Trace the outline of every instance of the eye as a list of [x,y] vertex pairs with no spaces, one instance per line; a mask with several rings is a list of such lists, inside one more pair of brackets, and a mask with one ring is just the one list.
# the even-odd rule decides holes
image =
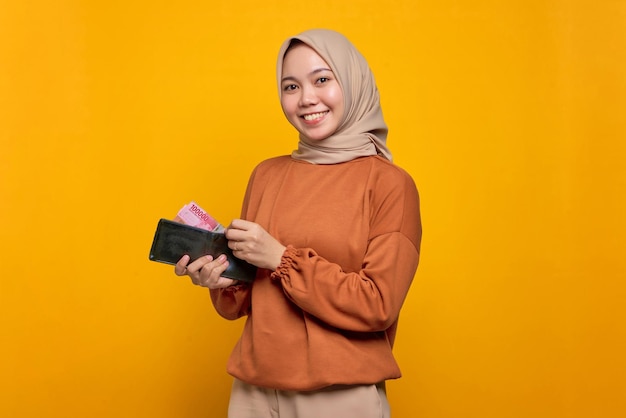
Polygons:
[[283,91],[287,92],[292,91],[298,88],[297,87],[295,84],[291,84],[283,86]]
[[321,84],[325,83],[331,80],[330,79],[329,77],[321,77],[320,78],[319,77],[317,81],[320,85]]

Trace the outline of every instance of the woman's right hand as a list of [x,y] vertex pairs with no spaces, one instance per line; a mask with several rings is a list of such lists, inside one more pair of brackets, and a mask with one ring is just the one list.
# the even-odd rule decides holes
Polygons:
[[225,255],[222,254],[215,259],[209,255],[201,257],[193,262],[189,263],[190,259],[188,255],[184,255],[175,266],[175,274],[178,276],[188,275],[194,284],[212,289],[226,288],[237,283],[237,281],[220,275],[227,269],[229,263]]

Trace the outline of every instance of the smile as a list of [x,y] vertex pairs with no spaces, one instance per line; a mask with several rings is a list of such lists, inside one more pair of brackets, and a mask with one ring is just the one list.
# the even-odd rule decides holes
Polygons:
[[313,113],[311,114],[303,115],[303,118],[307,121],[311,121],[322,118],[324,116],[328,113],[328,111],[324,111],[324,112]]

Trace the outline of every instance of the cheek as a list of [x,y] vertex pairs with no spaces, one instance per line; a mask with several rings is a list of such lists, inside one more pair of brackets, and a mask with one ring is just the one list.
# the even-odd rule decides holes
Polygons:
[[333,89],[333,91],[329,92],[328,98],[329,104],[332,103],[332,104],[335,108],[336,109],[343,109],[343,95],[341,89],[337,88],[338,89]]

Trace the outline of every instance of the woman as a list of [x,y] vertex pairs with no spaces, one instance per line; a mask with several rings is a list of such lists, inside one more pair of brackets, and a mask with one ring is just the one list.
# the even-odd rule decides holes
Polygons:
[[225,232],[234,255],[259,267],[254,284],[242,284],[221,276],[228,265],[225,256],[201,258],[188,265],[187,255],[174,267],[177,275],[189,275],[195,284],[208,287],[217,312],[228,320],[247,316],[245,328],[229,359],[227,370],[234,378],[228,417],[371,418],[389,417],[384,380],[401,377],[392,353],[399,313],[418,265],[421,231],[418,194],[411,176],[393,164],[386,143],[387,129],[382,115],[377,87],[366,60],[342,34],[327,30],[310,30],[287,40],[280,49],[277,66],[279,94],[284,114],[299,133],[298,149],[289,156],[281,156],[261,162],[252,173],[243,204],[242,219],[234,219]]

